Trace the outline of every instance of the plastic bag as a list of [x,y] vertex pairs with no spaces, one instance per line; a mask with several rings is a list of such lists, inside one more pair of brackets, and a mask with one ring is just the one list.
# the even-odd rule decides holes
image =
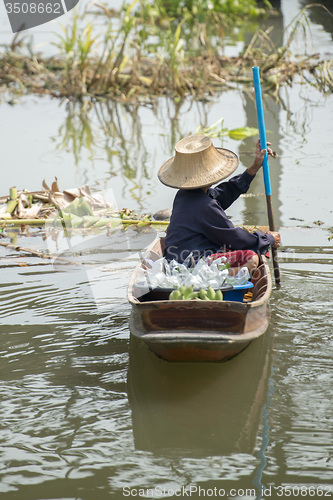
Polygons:
[[152,264],[151,269],[146,269],[146,274],[148,285],[153,288],[178,288],[183,285],[190,286],[197,290],[201,288],[207,289],[210,286],[216,289],[228,284],[234,285],[239,284],[244,284],[250,278],[249,273],[246,267],[242,268],[235,277],[229,276],[225,257],[222,257],[210,263],[209,260],[200,259],[194,267],[188,267],[184,264],[181,264],[174,260],[169,262],[164,258],[159,259]]

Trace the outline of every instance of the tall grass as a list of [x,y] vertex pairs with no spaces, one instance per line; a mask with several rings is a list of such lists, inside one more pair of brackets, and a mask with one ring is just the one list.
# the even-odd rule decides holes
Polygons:
[[[53,95],[80,98],[87,96],[110,98],[124,101],[137,100],[151,101],[152,96],[167,95],[181,99],[190,93],[198,98],[203,98],[223,86],[251,83],[250,67],[254,65],[260,66],[262,76],[276,93],[280,84],[291,81],[296,72],[314,72],[320,61],[310,60],[308,56],[299,58],[296,64],[290,53],[291,43],[301,27],[306,40],[309,28],[304,8],[289,28],[286,43],[274,45],[269,38],[269,30],[263,31],[260,27],[261,16],[271,8],[269,2],[265,2],[264,7],[259,8],[254,0],[176,0],[134,0],[130,3],[124,3],[117,15],[105,5],[96,4],[97,12],[79,15],[75,9],[70,26],[63,27],[57,43],[58,55],[50,59],[36,58],[19,57],[18,45],[14,43],[0,63],[0,81],[17,87],[17,82],[34,91],[32,74],[37,76],[43,72],[44,90]],[[250,28],[254,33],[252,40],[238,57],[226,57],[223,52],[226,37],[240,39]],[[331,66],[329,60],[317,75],[317,79],[326,79],[328,88],[331,88]],[[3,69],[9,65],[12,71],[8,74]],[[43,91],[39,84],[38,93]]]
[[79,83],[81,93],[83,94],[87,92],[87,88],[86,84],[88,67],[93,56],[93,51],[96,45],[97,37],[92,36],[93,28],[92,23],[87,23],[83,30],[79,29],[79,18],[77,10],[75,8],[73,17],[72,24],[66,27],[66,28],[62,26],[63,35],[57,34],[59,42],[55,44],[59,50],[60,56],[63,57],[65,68],[65,74],[67,85],[75,87]]

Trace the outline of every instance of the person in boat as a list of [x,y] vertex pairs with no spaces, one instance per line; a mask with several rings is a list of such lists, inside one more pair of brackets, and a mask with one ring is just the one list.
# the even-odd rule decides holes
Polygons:
[[[163,164],[158,173],[159,180],[167,186],[179,189],[175,197],[169,226],[166,233],[164,255],[168,261],[174,260],[188,264],[189,258],[193,264],[201,257],[213,259],[224,255],[230,264],[229,274],[234,275],[245,265],[251,274],[258,265],[260,255],[267,253],[270,247],[280,247],[280,234],[276,232],[261,233],[257,232],[251,233],[241,228],[235,227],[224,211],[243,193],[247,192],[256,174],[261,167],[266,150],[260,150],[260,140],[257,141],[255,160],[252,165],[242,173],[233,177],[227,182],[218,183],[231,175],[237,169],[239,162],[238,156],[232,151],[214,146],[210,138],[203,135],[194,135],[182,139],[175,145],[175,155]],[[268,155],[273,155],[272,149],[268,148]],[[215,188],[211,187],[219,183]]]

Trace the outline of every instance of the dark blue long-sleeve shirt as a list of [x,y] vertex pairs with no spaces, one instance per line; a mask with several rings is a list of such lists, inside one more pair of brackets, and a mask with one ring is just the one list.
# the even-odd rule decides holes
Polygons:
[[243,193],[247,192],[254,177],[245,171],[226,182],[223,182],[214,188],[209,188],[206,193],[201,188],[190,190],[179,190],[175,197],[172,214],[165,241],[166,246],[164,254],[168,260],[175,259],[182,263],[191,252],[196,261],[201,255],[208,255],[218,251],[250,249],[263,255],[276,242],[271,234],[251,233],[243,229],[235,227],[225,214],[225,210]]

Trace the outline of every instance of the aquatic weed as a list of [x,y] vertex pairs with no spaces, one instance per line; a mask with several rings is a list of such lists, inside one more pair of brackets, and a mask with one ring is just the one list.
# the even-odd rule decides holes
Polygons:
[[[117,14],[105,5],[96,5],[97,10],[92,13],[99,22],[97,35],[94,22],[75,11],[70,25],[64,28],[57,44],[59,51],[58,55],[48,58],[34,55],[31,48],[29,57],[22,49],[26,48],[16,39],[0,59],[0,82],[4,87],[23,92],[28,91],[81,100],[86,97],[119,100],[126,102],[152,101],[156,96],[167,95],[179,100],[189,95],[202,99],[226,86],[252,85],[251,66],[259,65],[263,83],[277,95],[280,84],[291,83],[295,74],[302,74],[324,91],[332,90],[331,61],[318,61],[315,54],[294,56],[291,52],[291,43],[301,27],[304,36],[309,32],[304,8],[288,29],[286,44],[273,44],[270,37],[270,28],[262,30],[259,24],[260,15],[265,10],[254,7],[253,2],[238,2],[211,0],[185,0],[165,3],[160,0],[134,0],[131,4],[125,3]],[[250,42],[238,56],[226,57],[223,52],[226,38],[241,37],[241,32],[249,27],[249,18],[257,21],[257,28]]]

